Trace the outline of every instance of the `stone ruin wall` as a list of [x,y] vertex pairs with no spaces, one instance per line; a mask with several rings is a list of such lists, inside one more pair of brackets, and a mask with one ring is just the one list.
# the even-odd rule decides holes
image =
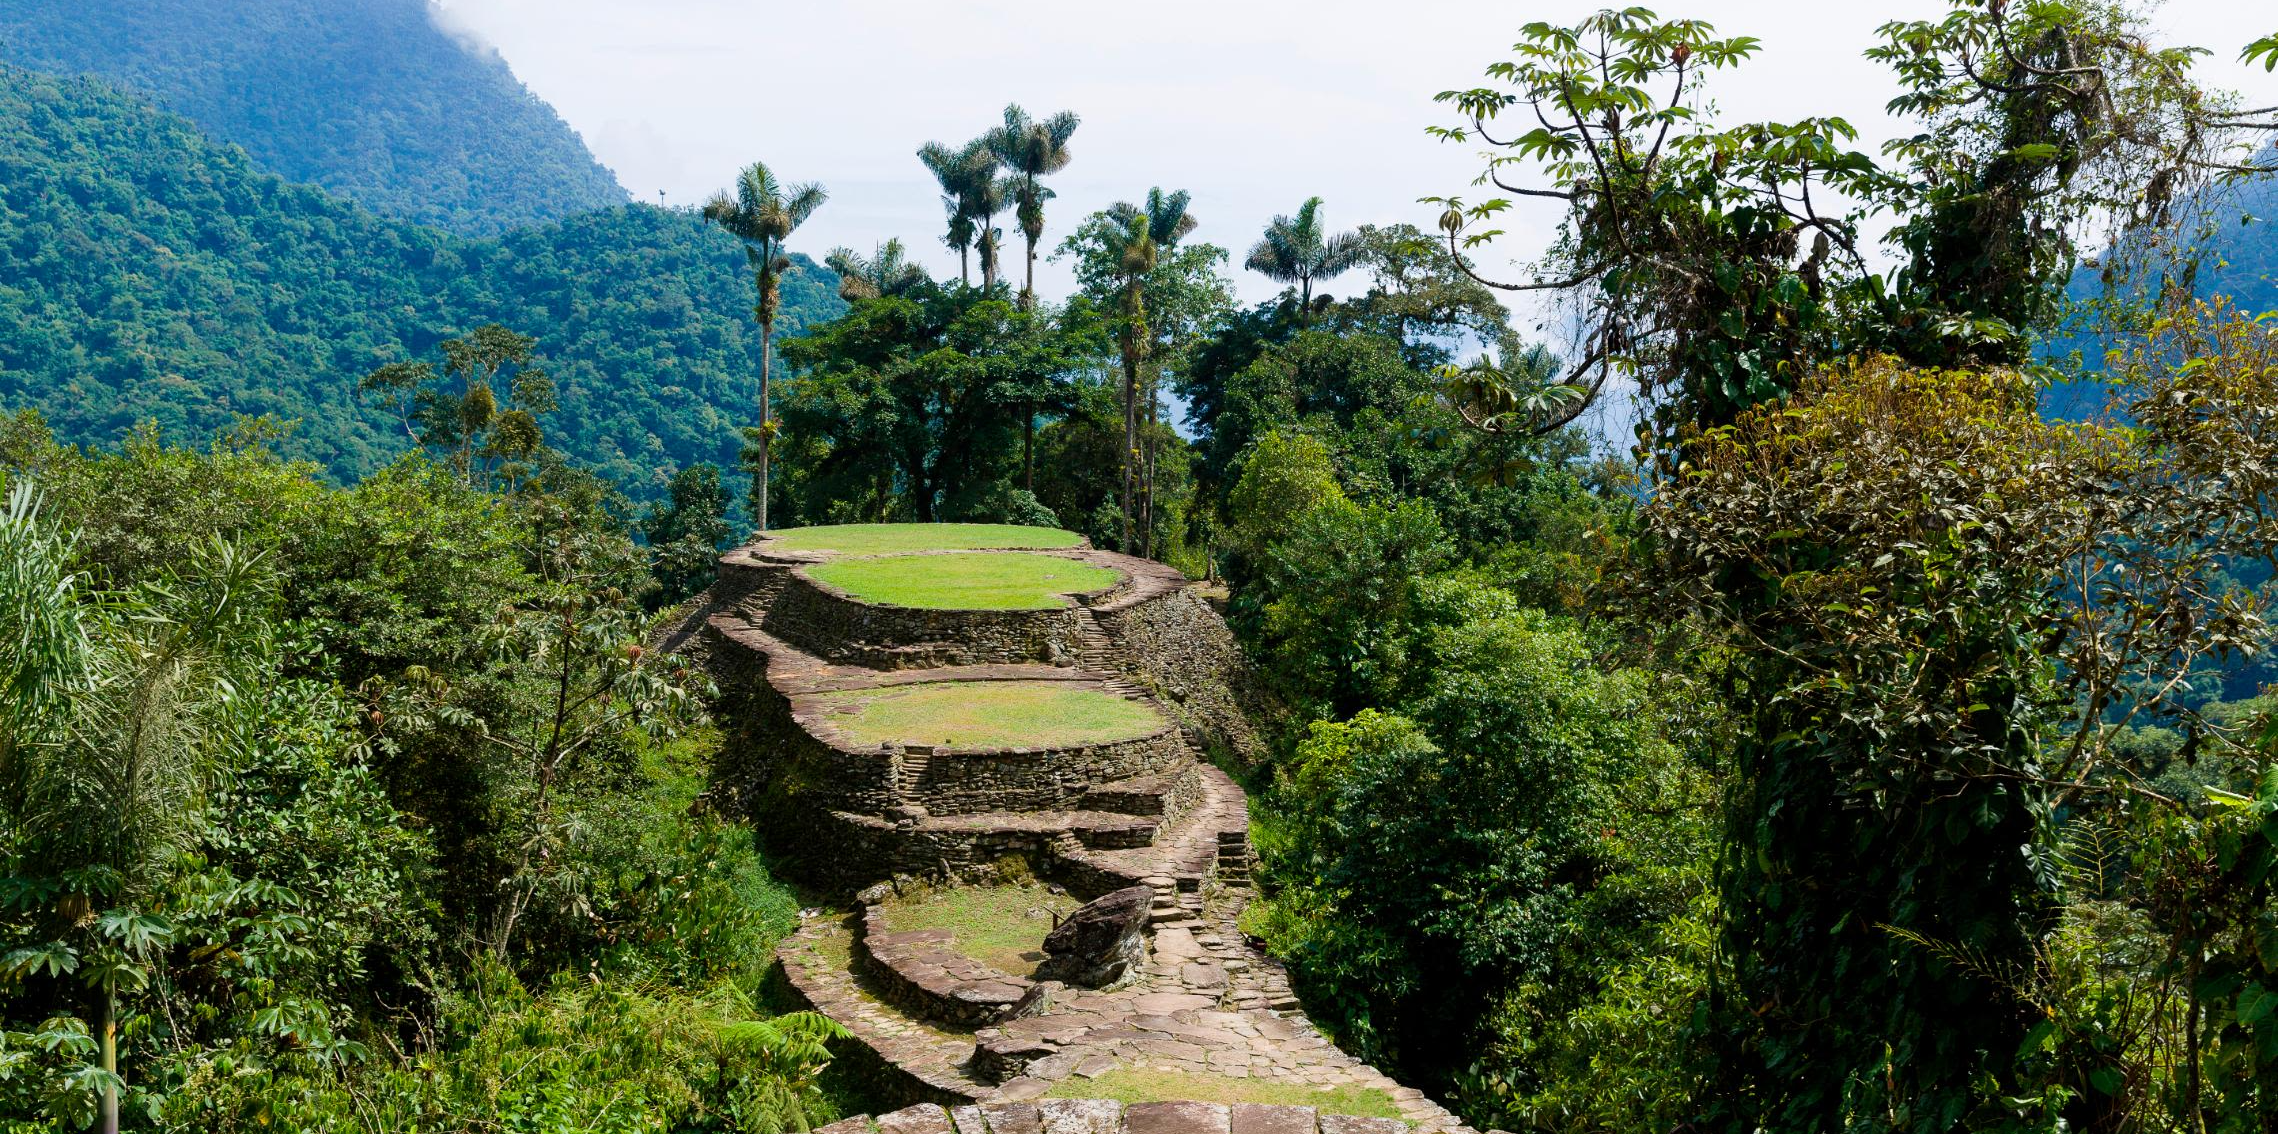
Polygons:
[[1189,586],[1131,603],[1113,605],[1095,611],[1095,618],[1120,647],[1132,676],[1141,682],[1210,748],[1248,765],[1263,757],[1263,747],[1251,723],[1256,711],[1257,685],[1247,661],[1221,616]]
[[939,610],[868,604],[790,569],[780,592],[767,608],[762,629],[805,652],[828,662],[885,670],[1022,663],[1058,664],[1075,658],[1079,633],[1075,610]]

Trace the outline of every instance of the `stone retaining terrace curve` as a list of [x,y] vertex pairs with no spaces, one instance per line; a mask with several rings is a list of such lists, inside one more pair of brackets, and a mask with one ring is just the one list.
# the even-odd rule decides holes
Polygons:
[[[1243,759],[1257,748],[1246,718],[1246,664],[1215,609],[1173,568],[1086,547],[1021,550],[1114,569],[1118,582],[1048,609],[935,611],[863,601],[816,580],[809,571],[838,553],[787,548],[769,537],[721,556],[719,580],[659,633],[658,645],[699,659],[714,676],[725,727],[715,799],[748,815],[786,876],[804,881],[821,900],[777,953],[789,989],[875,1055],[878,1086],[904,1101],[941,1103],[833,1125],[831,1134],[1402,1134],[1467,1134],[1455,1116],[1340,1050],[1306,1020],[1279,964],[1247,944],[1235,922],[1250,894],[1247,798],[1205,750]],[[1033,875],[1085,900],[1138,884],[1152,893],[1147,959],[1128,987],[1083,990],[1002,972],[961,952],[953,930],[891,931],[876,908],[848,899],[876,884],[940,886]],[[1119,1086],[1206,1083],[1205,1096],[1287,1102],[1369,1096],[1407,1121],[1353,1119],[1304,1107],[1040,1100],[1045,1094],[1082,1094],[1085,1080],[1116,1074]],[[1011,681],[1051,684],[1045,695],[956,699],[954,690]],[[865,725],[839,712],[870,713],[879,703],[841,695],[924,685],[929,696],[894,700]],[[1126,707],[1058,696],[1063,687],[1122,699],[1160,720],[1152,727]],[[1015,721],[1036,721],[1035,743],[998,742]]]

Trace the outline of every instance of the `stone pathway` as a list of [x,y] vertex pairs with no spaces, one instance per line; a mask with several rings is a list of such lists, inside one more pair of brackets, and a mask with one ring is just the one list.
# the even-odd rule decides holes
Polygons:
[[926,1103],[874,1117],[858,1116],[818,1128],[815,1134],[1403,1134],[1407,1127],[1395,1120],[1326,1114],[1305,1106],[1176,1102],[1126,1104],[1102,1099],[1046,1099],[1035,1103],[997,1102],[951,1108]]
[[1233,923],[1248,895],[1246,888],[1212,885],[1186,901],[1191,924],[1157,924],[1144,977],[1114,991],[1059,989],[1043,1013],[966,1034],[922,1024],[875,997],[844,960],[856,947],[850,917],[812,916],[781,952],[787,974],[807,998],[904,1071],[948,1097],[1001,1103],[1039,1098],[1064,1079],[1096,1077],[1118,1068],[1257,1079],[1298,1086],[1368,1088],[1386,1093],[1419,1134],[1470,1134],[1453,1113],[1333,1046],[1300,1012],[1280,965],[1247,946]]

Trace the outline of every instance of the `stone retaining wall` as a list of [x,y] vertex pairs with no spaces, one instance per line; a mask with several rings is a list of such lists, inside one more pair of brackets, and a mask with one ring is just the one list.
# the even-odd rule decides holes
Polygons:
[[1078,809],[1086,792],[1095,785],[1176,772],[1192,758],[1176,729],[1167,726],[1155,734],[1131,740],[1060,749],[1010,749],[933,752],[923,772],[907,787],[913,799],[933,815],[1010,811],[1062,811]]
[[809,577],[803,569],[790,569],[781,593],[767,607],[761,629],[806,653],[829,662],[884,670],[1026,663],[1074,664],[1079,636],[1074,610],[936,610],[867,603]]
[[864,907],[856,956],[861,959],[881,999],[926,1021],[974,1029],[1039,1011],[1047,1004],[1049,986],[1001,971],[957,952],[953,934],[944,930],[894,932],[881,905],[873,904]]
[[1325,1113],[1310,1107],[1237,1103],[1163,1102],[1126,1104],[1108,1099],[1041,1099],[1034,1102],[1004,1102],[948,1107],[927,1103],[872,1117],[858,1116],[818,1128],[813,1134],[1407,1134],[1410,1125],[1397,1119],[1371,1118]]
[[1188,586],[1094,609],[1093,616],[1121,648],[1130,673],[1211,747],[1221,749],[1244,763],[1256,762],[1264,751],[1252,725],[1257,687],[1247,661],[1222,618]]

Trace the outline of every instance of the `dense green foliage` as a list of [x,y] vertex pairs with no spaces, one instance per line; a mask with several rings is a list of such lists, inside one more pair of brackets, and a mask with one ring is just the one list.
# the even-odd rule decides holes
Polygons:
[[436,25],[428,0],[23,0],[0,12],[0,62],[59,74],[100,76],[148,96],[199,124],[207,134],[243,148],[260,168],[294,182],[315,184],[379,213],[472,235],[491,235],[626,203],[626,193],[552,109],[523,86],[494,52],[464,43]]
[[[267,452],[254,430],[206,453],[166,447],[146,432],[109,455],[54,446],[34,417],[17,417],[0,438],[9,488],[45,503],[0,525],[15,570],[4,578],[7,633],[59,644],[7,672],[0,746],[12,787],[0,802],[0,1127],[28,1132],[80,1128],[106,1085],[122,1086],[129,1128],[180,1130],[338,1127],[782,1131],[829,1113],[816,1084],[828,1025],[755,1007],[773,941],[794,922],[792,898],[769,879],[748,833],[704,805],[713,735],[693,712],[700,681],[638,649],[646,566],[614,497],[591,479],[556,468],[503,496],[472,488],[454,471],[413,456],[345,490]],[[107,1003],[117,1004],[118,1077],[103,1071],[95,1040]],[[134,754],[135,775],[73,778]]]
[[[756,419],[758,347],[748,275],[734,242],[688,213],[627,205],[486,243],[378,218],[354,206],[255,172],[242,154],[201,137],[189,124],[93,83],[0,70],[0,246],[9,268],[0,284],[0,406],[39,408],[66,441],[115,445],[135,423],[154,420],[172,436],[202,441],[244,415],[271,414],[298,424],[279,448],[347,481],[375,472],[410,446],[404,427],[378,399],[357,398],[357,380],[384,363],[427,358],[441,341],[493,322],[534,337],[560,406],[541,422],[553,446],[642,498],[658,497],[677,468],[703,461],[732,467],[738,456],[738,427]],[[839,309],[827,274],[808,265],[786,279],[783,324],[795,328]]]

